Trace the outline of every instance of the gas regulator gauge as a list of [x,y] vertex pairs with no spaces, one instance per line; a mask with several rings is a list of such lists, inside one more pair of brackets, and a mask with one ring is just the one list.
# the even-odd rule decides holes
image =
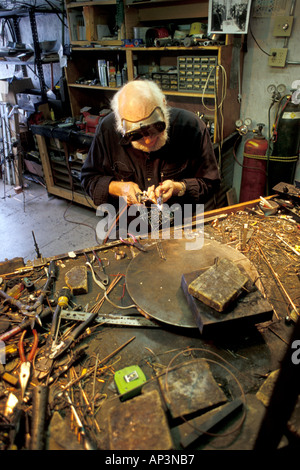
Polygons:
[[276,86],[274,84],[270,84],[267,88],[267,92],[271,94],[275,92],[276,90]]
[[252,122],[253,121],[249,118],[245,118],[244,123],[246,126],[251,126]]
[[243,125],[243,121],[240,119],[238,120],[236,120],[235,124],[237,128],[241,127]]
[[277,86],[277,91],[280,93],[284,93],[286,90],[286,86],[283,84],[281,84]]

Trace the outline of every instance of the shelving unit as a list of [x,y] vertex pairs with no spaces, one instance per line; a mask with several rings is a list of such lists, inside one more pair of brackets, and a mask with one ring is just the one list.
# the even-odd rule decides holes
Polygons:
[[46,125],[33,125],[31,128],[36,138],[42,163],[45,181],[48,193],[86,206],[91,208],[95,208],[93,202],[85,193],[80,183],[79,175],[82,165],[82,161],[78,158],[77,153],[80,152],[87,153],[92,140],[92,136],[81,133],[74,132]]
[[0,59],[11,65],[18,65],[22,66],[23,72],[23,77],[27,76],[26,66],[32,65],[36,68],[38,79],[39,77],[40,90],[43,101],[47,101],[47,94],[46,96],[47,89],[44,78],[43,65],[58,62],[59,58],[56,53],[56,57],[43,57],[39,44],[38,31],[36,21],[36,14],[52,14],[61,13],[57,10],[41,10],[37,8],[29,7],[25,9],[5,10],[0,10],[0,18],[9,18],[13,20],[14,30],[17,38],[19,42],[22,42],[19,27],[19,19],[22,17],[29,17],[30,23],[34,53],[30,59],[24,61],[10,56],[9,54],[5,55],[0,53]]
[[[216,83],[214,92],[164,90],[170,105],[186,108],[204,117],[213,130],[213,142],[221,142],[235,130],[235,121],[239,118],[240,110],[238,83],[241,67],[232,69],[232,59],[234,54],[236,59],[242,63],[242,54],[240,49],[236,52],[236,46],[233,35],[225,35],[225,45],[215,46],[169,47],[125,47],[120,39],[104,40],[99,40],[97,34],[97,24],[102,24],[106,21],[111,21],[117,10],[117,0],[108,0],[88,2],[70,2],[66,0],[66,7],[70,30],[74,29],[74,12],[83,17],[86,29],[86,36],[84,40],[74,40],[71,33],[72,55],[66,70],[71,106],[73,116],[79,116],[81,107],[88,106],[92,107],[92,113],[96,114],[101,109],[109,107],[109,101],[117,88],[102,87],[91,83],[97,78],[97,63],[99,59],[109,60],[116,64],[118,58],[120,63],[120,70],[126,63],[127,67],[128,81],[135,78],[134,71],[136,66],[138,75],[147,76],[139,72],[154,62],[161,70],[172,69],[177,70],[177,58],[181,56],[191,57],[196,56],[201,57],[212,56],[216,57]],[[124,27],[123,34],[126,39],[133,39],[133,28],[143,26],[152,27],[173,21],[183,21],[189,23],[196,21],[207,21],[208,13],[208,2],[199,2],[192,0],[185,2],[178,0],[152,0],[145,2],[135,2],[128,0],[124,6]],[[91,82],[87,84],[78,83],[83,76]]]

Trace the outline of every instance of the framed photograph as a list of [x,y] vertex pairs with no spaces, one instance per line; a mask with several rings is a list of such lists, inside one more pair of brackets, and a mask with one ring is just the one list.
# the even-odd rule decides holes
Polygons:
[[247,34],[248,28],[251,5],[251,0],[209,0],[208,23],[208,34]]

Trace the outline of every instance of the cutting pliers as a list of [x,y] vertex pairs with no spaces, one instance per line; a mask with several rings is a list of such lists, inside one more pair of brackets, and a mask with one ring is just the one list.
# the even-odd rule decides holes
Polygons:
[[135,247],[139,250],[143,252],[146,252],[147,250],[144,246],[140,244],[134,235],[128,233],[128,234],[130,238],[125,239],[121,238],[120,239],[123,243],[128,245],[131,246]]
[[38,336],[37,332],[34,328],[32,331],[34,338],[33,344],[31,349],[28,355],[27,360],[24,351],[24,338],[26,334],[26,329],[22,334],[20,338],[18,348],[19,346],[19,353],[21,361],[19,380],[21,386],[22,398],[24,398],[28,382],[30,377],[31,371],[31,363],[32,363],[36,353],[38,345]]

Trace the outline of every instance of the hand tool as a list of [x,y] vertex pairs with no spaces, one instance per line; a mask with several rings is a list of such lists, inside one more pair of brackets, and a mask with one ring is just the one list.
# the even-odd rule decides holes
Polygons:
[[39,250],[38,244],[37,244],[34,232],[32,230],[33,241],[34,239],[34,244],[37,256],[37,258],[42,258],[42,256]]
[[47,385],[39,385],[34,388],[33,392],[32,409],[32,423],[30,445],[30,450],[43,450],[45,446],[45,429],[47,414],[48,397],[49,389]]
[[95,319],[97,317],[98,313],[97,312],[89,315],[89,317],[83,323],[76,327],[73,331],[69,333],[67,337],[59,343],[54,345],[49,356],[50,359],[55,359],[65,352],[67,351],[67,350],[71,345],[87,328]]
[[101,289],[106,290],[106,287],[99,278],[96,272],[95,272],[89,259],[87,253],[84,253],[86,260],[86,265],[90,268],[94,282],[98,285]]
[[23,315],[27,315],[34,316],[39,322],[39,314],[42,310],[41,306],[42,306],[45,297],[50,291],[52,284],[56,278],[56,266],[55,261],[51,261],[49,266],[48,273],[48,279],[43,288],[40,295],[37,299],[33,305],[27,305],[15,299],[4,292],[0,289],[0,296],[4,298],[6,302],[18,308]]
[[99,257],[94,250],[92,252],[99,265],[100,271],[101,272],[97,273],[102,283],[106,286],[109,284],[109,276],[106,274],[104,266],[102,261]]
[[145,252],[148,250],[143,246],[141,245],[135,237],[134,235],[128,233],[129,237],[130,237],[129,239],[125,239],[121,238],[120,239],[123,243],[128,245],[131,246],[135,247],[139,250],[143,252]]
[[48,275],[48,279],[43,287],[40,295],[32,307],[30,307],[30,311],[35,310],[40,306],[42,305],[44,300],[45,296],[51,292],[52,285],[56,279],[57,277],[57,267],[55,261],[51,261],[49,265],[48,272],[47,277]]
[[32,364],[37,349],[38,343],[38,335],[35,329],[33,329],[32,332],[34,336],[34,341],[30,352],[28,355],[27,360],[24,351],[24,338],[26,334],[26,331],[23,332],[20,338],[19,343],[19,351],[21,362],[20,370],[20,374],[19,378],[21,387],[22,394],[22,398],[24,398],[27,385],[30,377],[31,369],[31,362]]
[[71,357],[69,361],[65,364],[58,367],[53,374],[52,373],[50,378],[49,376],[48,384],[50,384],[54,382],[59,376],[63,374],[74,364],[82,358],[82,357],[85,353],[85,351],[88,347],[88,345],[84,345],[73,352]]
[[50,371],[52,367],[53,363],[53,359],[49,357],[51,353],[54,349],[57,343],[57,339],[58,329],[60,318],[61,309],[67,307],[71,296],[71,292],[69,288],[65,287],[61,289],[61,290],[58,296],[57,305],[53,314],[51,327],[49,335],[48,335],[44,349],[44,354],[37,360],[35,366],[37,379],[43,379]]
[[[26,319],[19,325],[6,332],[1,335],[0,336],[0,341],[4,341],[3,342],[7,341],[7,340],[30,327],[32,323],[32,319],[30,318],[31,319]],[[51,311],[52,312],[51,308],[47,307],[42,312],[39,316],[40,319],[43,320],[50,315]]]

